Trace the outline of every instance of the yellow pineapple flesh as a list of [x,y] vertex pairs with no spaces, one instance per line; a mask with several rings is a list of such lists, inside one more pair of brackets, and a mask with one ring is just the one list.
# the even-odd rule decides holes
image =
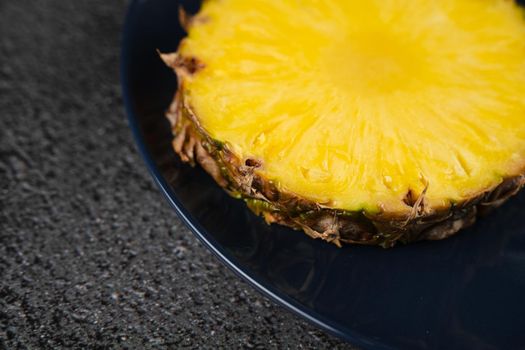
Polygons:
[[323,208],[396,218],[413,219],[414,205],[424,204],[422,215],[450,210],[494,189],[507,179],[522,178],[525,171],[525,13],[515,2],[504,0],[342,0],[336,1],[208,0],[190,21],[187,38],[182,41],[176,56],[177,60],[193,60],[193,69],[179,68],[179,105],[191,111],[192,121],[206,138],[217,141],[239,160],[253,159],[257,161],[256,175],[271,182],[280,192],[293,194]]

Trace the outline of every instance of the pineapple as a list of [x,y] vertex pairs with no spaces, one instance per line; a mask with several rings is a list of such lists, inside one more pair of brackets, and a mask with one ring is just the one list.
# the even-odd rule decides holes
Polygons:
[[476,217],[501,204],[525,185],[525,13],[516,3],[506,0],[335,0],[331,1],[209,0],[204,2],[199,13],[191,18],[181,11],[181,20],[188,33],[176,53],[161,54],[162,59],[177,73],[179,85],[173,102],[167,113],[174,133],[173,147],[185,163],[199,164],[228,192],[245,200],[248,206],[268,222],[283,224],[339,246],[344,243],[374,244],[389,248],[397,242],[443,239],[474,223]]

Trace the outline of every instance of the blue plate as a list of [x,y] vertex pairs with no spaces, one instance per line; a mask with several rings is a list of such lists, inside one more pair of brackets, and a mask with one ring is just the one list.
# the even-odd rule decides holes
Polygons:
[[[525,349],[525,193],[520,194],[491,215],[482,219],[472,228],[444,241],[419,243],[387,250],[375,247],[349,246],[340,249],[284,227],[267,225],[247,209],[242,201],[230,198],[200,169],[181,164],[172,150],[170,128],[163,115],[176,89],[176,77],[158,58],[156,51],[170,52],[175,50],[184,33],[178,24],[178,7],[181,2],[172,0],[138,0],[131,3],[124,29],[121,70],[124,99],[131,127],[140,151],[161,190],[183,220],[203,243],[224,263],[266,296],[329,332],[363,348],[376,349]],[[183,2],[189,10],[196,11],[195,1]]]

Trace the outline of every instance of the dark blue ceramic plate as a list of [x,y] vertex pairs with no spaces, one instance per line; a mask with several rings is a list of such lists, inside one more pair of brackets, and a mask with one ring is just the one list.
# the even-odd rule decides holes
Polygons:
[[[246,209],[243,202],[230,198],[200,168],[191,168],[180,163],[172,150],[169,125],[163,114],[170,102],[176,87],[176,77],[158,58],[156,49],[166,52],[174,51],[184,34],[177,23],[179,0],[136,0],[130,7],[124,31],[122,55],[122,79],[124,98],[131,126],[141,153],[154,178],[169,201],[198,238],[223,262],[265,295],[322,328],[363,348],[378,349],[525,349],[525,192],[514,198],[502,208],[459,235],[441,242],[425,242],[386,250],[374,247],[352,246],[341,248],[311,239],[302,233],[277,226],[269,226]],[[196,11],[195,1],[188,1],[187,8]]]

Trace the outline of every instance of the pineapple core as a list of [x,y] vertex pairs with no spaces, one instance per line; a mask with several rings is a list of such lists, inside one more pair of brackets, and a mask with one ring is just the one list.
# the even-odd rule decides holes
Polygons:
[[511,0],[330,0],[277,1],[273,0],[207,0],[194,20],[179,50],[180,56],[196,58],[204,67],[183,81],[184,101],[193,111],[204,131],[225,145],[241,159],[256,158],[261,164],[258,173],[278,184],[278,188],[327,206],[350,211],[405,213],[411,209],[412,201],[424,194],[425,204],[435,208],[445,208],[492,189],[508,177],[522,174],[525,168],[525,12]]

